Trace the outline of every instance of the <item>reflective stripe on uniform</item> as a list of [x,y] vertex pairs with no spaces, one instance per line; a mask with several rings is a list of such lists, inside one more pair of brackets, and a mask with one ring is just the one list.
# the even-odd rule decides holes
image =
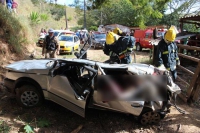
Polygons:
[[127,50],[125,50],[120,53],[118,54],[120,55],[127,52]]
[[176,58],[176,60],[179,60],[179,58]]
[[165,68],[168,70],[170,70],[170,68]]
[[161,54],[168,54],[170,52],[167,51],[165,51]]
[[109,55],[111,56],[112,55],[112,51],[110,51]]
[[134,49],[132,48],[127,47],[129,48],[126,49],[132,51]]

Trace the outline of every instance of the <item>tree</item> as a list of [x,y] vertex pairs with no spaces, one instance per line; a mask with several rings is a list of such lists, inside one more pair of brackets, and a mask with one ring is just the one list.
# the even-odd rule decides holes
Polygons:
[[[109,0],[89,0],[92,4],[91,9],[97,9],[104,8],[106,11],[108,7],[109,8],[111,12],[108,12],[112,14],[114,13],[118,15],[107,15],[107,19],[106,20],[111,22],[114,21],[112,16],[114,16],[121,15],[119,20],[119,16],[118,18],[118,23],[123,23],[119,21],[124,21],[122,22],[127,24],[125,25],[139,26],[143,28],[145,27],[145,25],[151,18],[156,19],[158,18],[161,19],[163,15],[161,11],[161,9],[165,8],[166,4],[171,0],[117,0],[113,1]],[[128,18],[126,19],[121,19],[122,15],[124,15]],[[125,22],[128,21],[127,23]]]
[[[200,8],[200,0],[172,0],[172,1],[168,3],[167,8],[168,12],[164,15],[160,22],[160,24],[164,24],[169,26],[172,25],[176,25],[178,28],[179,24],[179,19],[184,16],[193,15],[199,14]],[[186,24],[184,28],[187,30],[194,31],[196,30],[194,26]]]
[[59,5],[52,5],[50,9],[51,14],[55,20],[59,21],[65,14],[65,6]]

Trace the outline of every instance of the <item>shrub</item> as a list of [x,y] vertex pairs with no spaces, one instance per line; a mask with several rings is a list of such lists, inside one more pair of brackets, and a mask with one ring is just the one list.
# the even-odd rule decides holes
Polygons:
[[39,24],[40,22],[40,16],[38,12],[33,12],[35,11],[31,12],[29,19],[30,18],[32,24]]
[[68,21],[71,21],[72,19],[72,17],[70,15],[68,18]]
[[40,17],[41,20],[44,21],[48,21],[49,20],[49,16],[46,14],[41,14]]
[[92,30],[97,31],[98,29],[98,27],[96,26],[93,26],[89,27],[90,32]]
[[7,9],[1,5],[0,6],[0,26],[3,32],[3,34],[2,36],[8,44],[9,43],[14,48],[14,52],[19,53],[21,53],[24,48],[22,44],[23,44],[27,43],[25,31],[26,31],[25,29],[18,20],[18,19],[13,16],[9,13]]

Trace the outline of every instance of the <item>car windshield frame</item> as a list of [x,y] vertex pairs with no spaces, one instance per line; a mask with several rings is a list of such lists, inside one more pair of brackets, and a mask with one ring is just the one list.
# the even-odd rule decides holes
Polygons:
[[[59,36],[59,41],[62,41],[73,42],[73,36]],[[61,38],[62,38],[62,39],[61,40]]]
[[105,39],[106,38],[106,34],[104,33],[100,34],[96,34],[94,35],[95,39]]

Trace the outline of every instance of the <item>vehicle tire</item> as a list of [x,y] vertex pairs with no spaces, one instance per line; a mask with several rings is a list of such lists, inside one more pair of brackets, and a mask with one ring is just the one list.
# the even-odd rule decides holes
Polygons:
[[158,112],[154,112],[150,109],[148,108],[144,108],[138,119],[139,121],[142,125],[155,124],[159,122],[159,121],[165,117],[165,115]]
[[136,43],[136,51],[142,51],[142,47],[141,47],[140,43]]
[[24,85],[16,89],[16,99],[19,105],[26,108],[29,108],[38,106],[42,104],[44,99],[42,94],[43,93],[39,91],[36,87],[32,85],[27,84],[25,85]]

